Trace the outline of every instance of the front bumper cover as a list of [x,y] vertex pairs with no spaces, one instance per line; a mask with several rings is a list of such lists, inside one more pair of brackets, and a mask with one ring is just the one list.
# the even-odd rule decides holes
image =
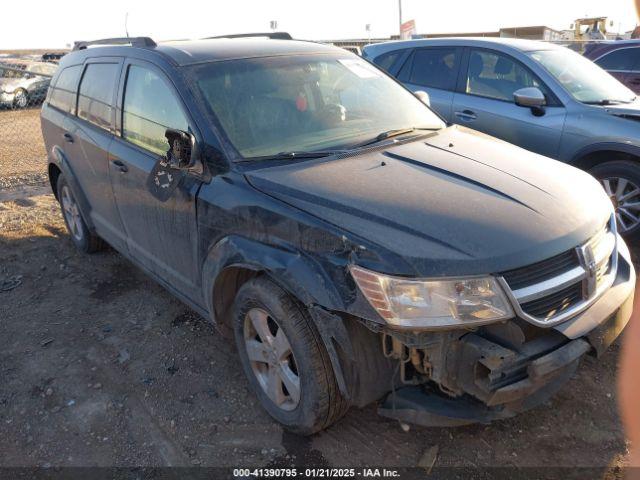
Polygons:
[[618,273],[612,287],[588,309],[572,319],[549,330],[548,335],[532,340],[519,350],[506,347],[474,333],[463,336],[455,353],[454,377],[465,393],[454,398],[443,394],[429,385],[403,387],[388,395],[379,411],[381,415],[407,422],[428,426],[454,426],[475,423],[488,423],[494,420],[510,417],[543,403],[561,388],[575,372],[582,356],[587,352],[599,357],[619,335],[628,322],[632,311],[635,283],[635,274],[628,250],[623,244],[619,257]]

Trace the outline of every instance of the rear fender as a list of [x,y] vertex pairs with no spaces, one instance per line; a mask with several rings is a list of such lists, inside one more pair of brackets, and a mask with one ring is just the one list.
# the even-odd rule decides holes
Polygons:
[[[84,221],[90,231],[94,233],[95,229],[90,217],[91,207],[86,196],[63,151],[60,147],[56,145],[51,149],[50,164],[54,164],[61,171],[72,190]],[[57,197],[57,192],[54,190],[58,187],[52,184],[52,188]]]

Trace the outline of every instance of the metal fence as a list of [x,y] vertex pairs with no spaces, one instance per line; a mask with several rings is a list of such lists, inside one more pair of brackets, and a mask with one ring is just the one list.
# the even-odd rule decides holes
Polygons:
[[42,56],[2,55],[0,59],[0,139],[0,189],[5,190],[20,185],[42,183],[46,177],[46,155],[40,128],[40,107],[45,97],[52,76],[58,65],[48,57],[45,62]]

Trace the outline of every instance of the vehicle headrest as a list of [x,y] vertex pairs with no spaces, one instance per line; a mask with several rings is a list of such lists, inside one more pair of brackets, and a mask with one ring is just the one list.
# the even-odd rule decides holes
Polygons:
[[501,74],[505,75],[510,73],[513,69],[513,62],[503,57],[499,57],[494,68],[494,73]]

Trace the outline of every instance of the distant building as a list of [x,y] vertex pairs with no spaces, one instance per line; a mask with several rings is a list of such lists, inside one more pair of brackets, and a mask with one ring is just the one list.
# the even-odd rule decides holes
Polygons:
[[521,27],[501,28],[498,36],[505,38],[514,38],[538,40],[549,41],[558,41],[563,39],[563,32],[555,30],[549,27],[543,26],[531,26],[527,27]]

